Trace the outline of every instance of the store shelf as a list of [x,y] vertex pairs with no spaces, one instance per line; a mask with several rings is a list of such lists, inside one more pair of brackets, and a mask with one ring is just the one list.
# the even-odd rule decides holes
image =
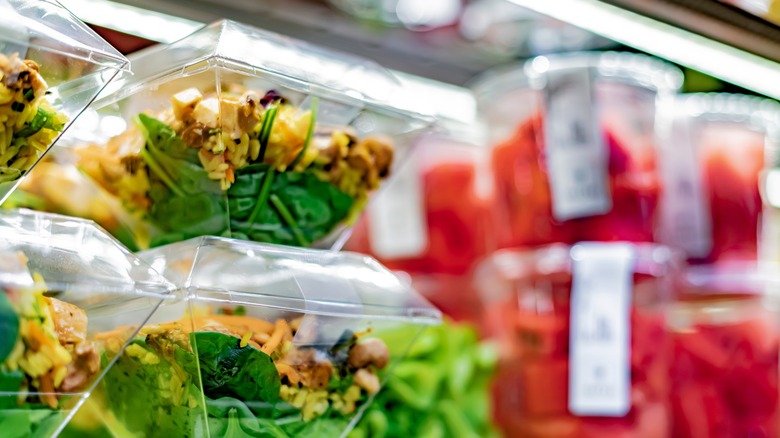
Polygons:
[[735,7],[709,0],[559,0],[552,2],[545,0],[511,0],[516,4],[614,40],[618,42],[645,52],[650,53],[764,95],[780,99],[780,27]]

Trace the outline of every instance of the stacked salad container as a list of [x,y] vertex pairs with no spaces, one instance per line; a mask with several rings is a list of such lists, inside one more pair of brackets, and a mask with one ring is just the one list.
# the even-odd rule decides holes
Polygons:
[[114,120],[120,129],[97,136],[92,132],[75,131],[68,139],[77,166],[103,190],[118,198],[126,213],[139,221],[122,236],[129,245],[144,249],[203,235],[215,235],[276,244],[339,249],[343,233],[355,222],[373,193],[406,157],[409,143],[429,125],[429,119],[390,103],[400,88],[396,78],[371,62],[322,49],[230,21],[223,21],[208,26],[173,44],[147,49],[132,56],[134,72],[113,82],[91,107],[101,118]]
[[21,0],[1,0],[0,5],[0,93],[0,202],[4,201],[26,175],[111,79],[127,68],[127,59],[56,2]]
[[[136,326],[142,326],[157,307],[173,289],[173,285],[93,223],[88,221],[55,215],[25,211],[0,214],[0,322],[3,334],[0,352],[0,426],[7,437],[54,437],[65,430],[75,436],[85,436],[95,427],[103,427],[111,421],[104,417],[96,417],[88,424],[71,419],[97,396],[96,389],[135,335],[134,331],[119,331],[109,346],[100,333],[117,330],[121,317],[131,310],[140,309],[127,318]],[[107,356],[108,350],[117,353],[114,357]]]
[[[346,436],[425,326],[440,323],[441,313],[400,279],[372,259],[361,255],[296,247],[341,248],[346,232],[363,211],[370,197],[403,162],[416,136],[425,131],[430,119],[392,104],[400,85],[392,75],[370,62],[335,53],[229,21],[220,21],[170,45],[152,48],[133,56],[134,73],[122,72],[89,106],[94,120],[73,124],[42,175],[26,183],[27,195],[73,198],[61,210],[101,220],[113,237],[88,220],[15,209],[2,215],[1,250],[5,327],[19,333],[19,340],[4,346],[1,422],[13,423],[12,436],[277,436]],[[134,257],[127,249],[153,248]],[[59,183],[78,190],[50,190]]]

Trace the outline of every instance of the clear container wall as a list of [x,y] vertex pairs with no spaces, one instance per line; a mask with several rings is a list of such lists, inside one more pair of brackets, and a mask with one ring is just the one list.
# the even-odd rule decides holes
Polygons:
[[762,273],[754,263],[733,263],[727,264],[695,266],[689,269],[678,285],[680,298],[669,311],[668,322],[673,340],[674,352],[671,372],[673,436],[682,438],[700,436],[777,436],[780,417],[780,399],[778,358],[780,354],[780,331],[777,298],[769,293],[778,281]]
[[162,305],[103,382],[106,395],[105,411],[131,432],[144,436],[162,431],[171,436],[224,436],[234,433],[286,436],[340,436],[347,433],[423,328],[439,321],[440,313],[379,265],[359,255],[296,249],[224,239],[202,238],[158,248],[144,254],[145,258],[179,286],[182,299]]
[[[647,245],[605,244],[586,243],[589,248],[630,247],[626,257],[611,260],[605,269],[623,269],[585,280],[587,273],[576,264],[597,261],[592,252],[588,255],[578,254],[580,246],[551,246],[532,251],[508,250],[499,251],[484,262],[477,271],[477,281],[487,308],[487,322],[495,324],[502,340],[504,354],[494,389],[495,417],[506,435],[520,438],[563,437],[603,437],[622,436],[645,437],[670,436],[671,413],[668,372],[671,356],[671,337],[665,327],[664,311],[671,292],[671,273],[675,264],[673,254],[665,247]],[[582,402],[574,401],[589,384],[602,383],[609,391],[600,393],[622,400],[619,408],[595,405],[596,409],[584,413]],[[592,368],[595,373],[584,378],[580,371]],[[591,394],[585,400],[590,403],[602,398]],[[598,296],[605,300],[600,303],[585,298]],[[622,277],[624,283],[608,283],[612,279]],[[611,349],[600,349],[605,338]],[[592,333],[590,339],[582,339],[583,333]],[[609,344],[611,338],[617,339],[617,344]],[[581,325],[590,320],[594,325]]]
[[403,159],[410,142],[428,124],[427,119],[389,104],[399,85],[392,75],[372,63],[322,49],[232,22],[217,22],[171,45],[149,49],[133,57],[136,75],[118,80],[94,105],[101,129],[80,129],[67,139],[81,157],[77,165],[109,192],[119,197],[128,210],[144,218],[148,230],[138,230],[137,246],[144,249],[203,235],[231,236],[255,241],[300,246],[331,247],[343,244],[338,237],[357,220],[372,193],[382,185]]
[[539,57],[513,69],[488,73],[474,84],[482,115],[488,127],[494,149],[492,163],[496,185],[497,209],[506,230],[498,239],[502,247],[596,240],[654,241],[653,228],[660,189],[660,181],[656,166],[656,149],[662,126],[656,116],[656,105],[674,93],[681,83],[681,73],[674,68],[639,55],[608,53]]
[[765,167],[771,168],[771,156],[777,144],[780,109],[776,103],[762,98],[732,94],[709,93],[686,95],[677,99],[668,111],[674,118],[671,135],[662,146],[661,166],[668,185],[661,203],[662,218],[658,234],[664,243],[682,248],[692,261],[705,262],[740,259],[755,260],[758,255],[758,237],[761,232],[762,202],[759,187],[760,174]]
[[95,387],[113,364],[113,358],[107,356],[101,332],[117,330],[110,349],[120,355],[135,334],[133,330],[118,330],[118,316],[128,309],[146,309],[133,314],[130,320],[137,326],[142,326],[173,286],[90,222],[32,212],[11,212],[0,215],[0,325],[3,335],[0,345],[0,423],[5,437],[55,437],[67,426],[80,437],[105,420],[96,417],[88,424],[71,420],[89,404]]
[[1,0],[0,6],[0,75],[3,79],[0,85],[0,196],[0,204],[11,193],[25,175],[114,76],[126,67],[127,61],[124,57],[95,33],[56,2],[23,0]]

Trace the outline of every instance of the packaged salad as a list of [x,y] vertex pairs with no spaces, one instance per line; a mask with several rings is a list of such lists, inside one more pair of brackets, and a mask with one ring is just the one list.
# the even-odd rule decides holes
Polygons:
[[[758,256],[758,237],[761,231],[762,205],[759,182],[762,171],[773,167],[770,158],[780,139],[780,105],[768,99],[744,95],[720,93],[697,93],[679,96],[665,114],[673,116],[672,135],[662,144],[661,167],[667,186],[661,199],[661,219],[658,234],[664,243],[684,249],[693,262],[715,262],[725,260],[755,260]],[[771,225],[771,218],[766,216],[767,226]]]
[[656,158],[659,141],[668,131],[656,113],[657,104],[672,98],[682,82],[681,71],[662,62],[642,55],[607,52],[536,57],[518,66],[486,73],[473,84],[481,115],[487,124],[493,145],[492,163],[497,199],[496,212],[505,226],[498,228],[500,247],[508,247],[584,241],[618,241],[653,242],[661,184]]
[[[74,416],[87,405],[94,389],[116,358],[108,356],[96,333],[117,329],[116,316],[126,310],[140,307],[151,310],[136,313],[136,324],[141,325],[173,288],[168,282],[91,222],[62,216],[24,211],[0,213],[0,372],[0,428],[2,436],[10,438],[58,436],[66,427],[77,436],[84,436],[92,429],[74,420]],[[120,354],[134,336],[134,332],[121,332],[113,341]],[[107,417],[96,421],[110,421]]]
[[13,190],[21,179],[38,161],[111,79],[127,66],[127,59],[56,2],[21,0],[0,0],[0,204]]
[[116,121],[116,135],[84,141],[74,135],[68,142],[77,143],[80,169],[121,200],[125,208],[154,228],[150,236],[139,236],[138,247],[153,247],[207,234],[263,242],[308,247],[340,246],[340,234],[356,220],[370,197],[403,158],[408,142],[428,125],[428,118],[390,103],[400,85],[393,75],[370,62],[322,49],[230,21],[218,21],[173,44],[143,50],[132,57],[135,75],[120,78],[91,106],[103,120]]
[[[176,285],[182,299],[162,304],[102,381],[106,396],[105,410],[118,420],[130,436],[194,437],[201,436],[337,437],[348,433],[423,327],[440,322],[439,312],[371,258],[355,254],[284,247],[216,237],[201,237],[142,252],[141,256]],[[134,330],[133,325],[99,335],[107,345],[113,345],[113,337]],[[406,328],[405,337],[394,336]]]

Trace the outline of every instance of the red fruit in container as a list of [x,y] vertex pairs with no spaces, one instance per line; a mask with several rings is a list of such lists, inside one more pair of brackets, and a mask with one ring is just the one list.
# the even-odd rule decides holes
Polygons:
[[674,113],[673,135],[668,143],[662,145],[662,167],[666,168],[665,181],[667,185],[661,203],[662,219],[658,233],[664,243],[684,249],[693,261],[710,263],[733,260],[755,260],[757,256],[757,245],[762,207],[759,186],[759,176],[765,166],[766,146],[777,142],[780,107],[775,102],[757,97],[720,93],[682,95],[668,112]]
[[567,313],[557,313],[538,314],[527,311],[520,310],[515,312],[515,341],[521,359],[532,359],[540,357],[568,356],[569,332],[569,319]]
[[673,414],[673,431],[672,436],[676,438],[735,438],[733,420],[729,414],[729,410],[719,387],[713,383],[701,382],[694,381],[673,390],[671,397]]
[[[673,415],[675,437],[686,438],[718,436],[729,437],[777,437],[780,418],[780,323],[773,298],[763,293],[772,283],[755,263],[733,263],[691,267],[680,281],[680,299],[671,310],[669,321],[674,331],[675,349],[672,371]],[[698,403],[703,409],[693,409]]]
[[599,54],[554,56],[534,59],[517,68],[488,74],[474,85],[480,112],[487,123],[494,147],[492,161],[496,192],[496,212],[503,225],[499,231],[499,247],[535,246],[553,243],[574,243],[578,241],[625,241],[652,242],[654,238],[654,223],[660,187],[655,160],[655,142],[662,132],[655,127],[655,107],[657,102],[671,97],[681,83],[680,71],[645,57],[626,54]]
[[520,414],[530,417],[564,415],[568,413],[568,376],[569,370],[568,359],[542,359],[537,361],[531,360],[519,363],[517,371],[520,375],[520,386],[516,389],[520,395]]
[[[671,343],[662,305],[669,292],[668,277],[675,259],[673,253],[664,248],[649,244],[605,243],[587,243],[574,246],[554,245],[532,250],[500,250],[487,259],[476,269],[475,276],[491,319],[504,322],[511,333],[505,337],[513,344],[501,364],[494,390],[497,421],[509,437],[538,437],[569,436],[581,438],[599,437],[664,438],[671,435],[669,370]],[[571,327],[593,327],[573,320],[572,312],[584,312],[582,295],[572,295],[572,288],[578,283],[578,294],[604,294],[605,298],[619,300],[622,292],[605,291],[589,280],[578,280],[573,271],[585,275],[587,269],[607,269],[596,275],[627,275],[632,299],[630,305],[617,307],[618,320],[607,320],[628,325],[628,355],[620,356],[620,350],[604,350],[598,339],[585,340]],[[571,381],[587,374],[573,373],[574,367],[597,371],[582,352],[594,346],[593,354],[609,357],[623,357],[616,368],[611,368],[611,360],[605,363],[612,379],[628,378],[625,411],[618,412],[605,405],[586,407],[586,414],[576,396],[577,384]],[[598,259],[609,265],[577,265],[606,249],[610,250],[632,248],[627,271],[611,271],[613,259]],[[620,326],[609,323],[605,333],[618,333]],[[610,386],[615,392],[624,390],[622,386]],[[600,384],[597,377],[587,385]],[[611,319],[611,314],[597,313]],[[576,318],[585,318],[582,313]]]

